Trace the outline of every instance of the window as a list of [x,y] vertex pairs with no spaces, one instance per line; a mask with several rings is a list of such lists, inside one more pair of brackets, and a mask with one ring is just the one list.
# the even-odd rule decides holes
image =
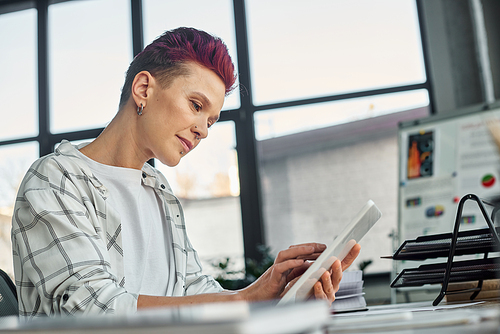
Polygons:
[[6,254],[12,254],[10,233],[11,227],[11,222],[16,194],[22,179],[31,164],[38,156],[38,145],[35,141],[26,143],[0,146],[0,240],[0,253],[3,254],[0,258],[0,267],[13,277],[12,256],[6,256]]
[[[238,72],[239,87],[226,99],[223,109],[233,111],[221,114],[221,121],[210,130],[210,136],[175,168],[156,165],[164,173],[183,204],[191,239],[209,273],[211,261],[230,256],[237,271],[244,266],[243,256],[257,260],[259,244],[266,243],[274,253],[292,243],[304,241],[326,241],[336,232],[332,221],[344,221],[370,197],[384,209],[384,227],[378,235],[381,239],[397,218],[397,188],[391,176],[397,165],[396,120],[428,115],[432,98],[424,64],[416,0],[390,0],[314,1],[284,0],[266,1],[220,0],[208,1],[116,0],[82,1],[49,0],[39,13],[35,8],[8,13],[13,8],[0,3],[0,29],[10,32],[0,36],[4,49],[0,56],[0,96],[9,104],[4,106],[0,128],[0,167],[6,161],[13,163],[20,154],[31,163],[39,154],[47,154],[64,138],[74,143],[95,137],[116,113],[126,70],[133,56],[132,46],[146,45],[166,30],[181,26],[191,26],[219,36],[227,45]],[[0,192],[7,200],[14,177],[0,174]],[[388,265],[374,264],[368,271],[386,270]],[[142,28],[138,21],[138,3],[142,3]],[[372,240],[366,240],[366,248],[375,247]],[[49,82],[42,89],[38,89],[37,82]],[[209,232],[212,237],[208,245],[204,239]],[[19,162],[19,171],[28,167]],[[11,112],[13,97],[16,111]],[[2,209],[13,202],[4,202]]]
[[131,60],[132,52],[130,33],[130,23],[129,0],[103,0],[101,1],[70,1],[49,6],[49,48],[50,90],[51,120],[50,129],[54,133],[102,127],[111,120],[118,110],[119,98],[125,78],[125,72]]
[[[362,251],[353,268],[363,261],[372,261],[366,272],[392,271],[392,263],[380,259],[381,255],[392,254],[391,232],[397,230],[397,121],[430,115],[428,90],[418,86],[426,81],[415,0],[358,1],[326,1],[304,2],[297,1],[247,2],[249,29],[249,43],[253,101],[258,110],[254,114],[263,215],[266,244],[276,252],[293,244],[316,241],[329,244],[366,202],[371,198],[384,213],[383,218],[361,242]],[[383,94],[372,95],[369,91],[390,88],[394,91]],[[305,99],[324,98],[322,101],[309,102]],[[400,90],[396,88],[409,85],[415,88]]]
[[0,45],[2,45],[2,52],[0,52],[0,99],[4,103],[0,126],[0,141],[8,139],[36,136],[38,134],[37,107],[36,36],[36,10],[30,9],[22,11],[0,15],[0,31],[9,33],[0,33]]
[[[0,42],[2,49],[0,56],[0,97],[4,104],[0,124],[0,141],[6,141],[35,136],[38,134],[37,103],[36,42],[36,11],[31,9],[0,15],[0,31],[9,33],[0,33]],[[13,277],[11,240],[10,236],[11,220],[16,193],[22,178],[31,163],[38,155],[38,144],[33,142],[0,146],[0,255],[0,267]]]
[[302,106],[261,111],[255,113],[255,119],[256,137],[258,141],[290,134],[317,129],[380,116],[428,106],[429,104],[429,98],[426,90],[414,90],[416,91],[403,92],[348,99],[331,102],[319,103]]
[[374,2],[369,0],[343,1],[320,1],[280,0],[278,1],[246,1],[248,17],[249,52],[252,78],[252,90],[254,103],[258,105],[290,100],[412,84],[426,81],[415,0],[383,0]]

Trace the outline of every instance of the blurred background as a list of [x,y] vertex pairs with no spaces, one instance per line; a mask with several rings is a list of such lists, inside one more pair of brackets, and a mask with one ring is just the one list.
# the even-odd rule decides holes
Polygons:
[[[392,254],[398,243],[398,176],[400,165],[398,146],[398,123],[435,115],[449,115],[461,108],[486,103],[500,98],[500,3],[496,0],[300,0],[73,0],[14,1],[0,0],[0,138],[0,267],[13,276],[10,239],[10,224],[17,189],[24,174],[35,159],[52,152],[63,138],[78,143],[95,139],[117,111],[120,92],[128,65],[135,55],[164,31],[181,26],[195,27],[221,37],[226,43],[238,71],[238,88],[226,99],[220,121],[210,131],[208,138],[174,168],[154,163],[165,175],[184,206],[189,236],[208,273],[241,279],[249,263],[259,263],[292,244],[312,241],[330,243],[368,199],[372,199],[383,212],[383,217],[361,242],[362,251],[353,268],[363,268],[368,303],[387,303],[391,297],[388,285],[393,274],[393,262],[379,257]],[[485,85],[485,73],[489,74],[491,85]]]

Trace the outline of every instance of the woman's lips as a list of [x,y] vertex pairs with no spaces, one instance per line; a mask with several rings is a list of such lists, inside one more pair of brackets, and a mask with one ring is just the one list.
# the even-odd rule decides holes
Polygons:
[[178,136],[178,138],[181,143],[184,149],[184,153],[188,153],[192,148],[193,146],[189,140],[183,138]]

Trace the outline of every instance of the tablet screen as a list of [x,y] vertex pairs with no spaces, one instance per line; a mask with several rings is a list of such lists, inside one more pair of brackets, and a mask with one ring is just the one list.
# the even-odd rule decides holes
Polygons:
[[361,239],[381,217],[381,213],[373,201],[369,200],[361,210],[318,258],[314,262],[282,298],[279,302],[278,305],[290,302],[304,300],[309,296],[314,285],[325,271],[329,270],[332,264],[338,259],[342,261],[356,243],[360,241]]

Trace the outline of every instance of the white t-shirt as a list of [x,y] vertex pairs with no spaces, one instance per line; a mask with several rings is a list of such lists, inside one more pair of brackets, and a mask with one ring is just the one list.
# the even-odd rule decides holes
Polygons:
[[143,185],[142,179],[143,175],[141,170],[104,165],[89,158],[80,152],[81,156],[88,164],[93,173],[105,186],[109,192],[107,202],[121,217],[124,260],[125,288],[132,293],[161,296],[169,295],[175,283],[175,271],[173,267],[174,261],[172,248],[172,239],[161,202],[153,188]]

